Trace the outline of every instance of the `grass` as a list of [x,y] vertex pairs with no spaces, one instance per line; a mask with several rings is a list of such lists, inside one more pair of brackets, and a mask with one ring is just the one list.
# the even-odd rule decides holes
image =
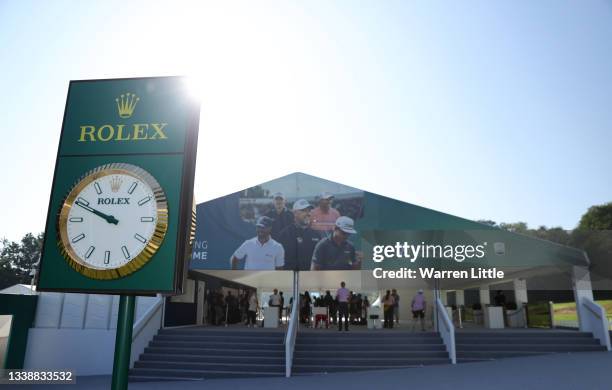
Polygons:
[[[553,305],[554,309],[554,317],[555,321],[577,321],[576,306],[574,302],[569,302],[567,303],[556,303]],[[609,318],[612,317],[612,300],[601,300],[596,302],[603,306],[606,311]]]

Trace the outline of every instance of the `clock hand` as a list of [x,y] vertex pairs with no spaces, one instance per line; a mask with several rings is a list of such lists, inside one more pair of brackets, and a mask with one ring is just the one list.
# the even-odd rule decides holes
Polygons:
[[104,219],[109,223],[111,223],[117,225],[119,221],[114,217],[115,216],[105,214],[86,205],[78,200],[74,203],[81,207],[90,212]]

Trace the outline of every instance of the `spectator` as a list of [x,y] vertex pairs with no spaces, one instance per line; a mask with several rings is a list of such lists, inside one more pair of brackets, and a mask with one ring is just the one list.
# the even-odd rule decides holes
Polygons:
[[412,330],[414,330],[416,325],[417,320],[420,320],[421,328],[422,331],[425,331],[425,326],[424,319],[426,307],[426,301],[422,289],[419,289],[417,295],[413,299],[411,303],[411,308],[413,315],[413,323]]
[[278,289],[274,288],[276,289],[273,289],[273,293],[270,297],[268,303],[269,307],[276,307],[278,311],[278,319],[280,322],[280,317],[281,311],[280,313],[281,308],[282,298],[280,294],[278,293]]
[[506,302],[506,298],[502,290],[498,290],[494,298],[495,306],[497,306],[504,307]]
[[399,305],[400,297],[398,294],[396,289],[392,289],[392,295],[394,299],[393,313],[395,321],[397,326],[399,326]]
[[387,290],[385,295],[383,299],[384,323],[383,328],[389,328],[389,329],[393,328],[393,315],[394,299],[392,295],[390,290]]
[[348,309],[350,291],[344,286],[346,286],[344,280],[341,284],[341,288],[337,290],[336,298],[338,302],[338,319],[339,331],[342,331],[342,319],[344,318],[345,327],[345,331],[349,331],[349,307]]
[[247,321],[247,326],[251,327],[255,327],[256,325],[256,314],[259,307],[256,291],[251,290],[249,294],[248,302]]

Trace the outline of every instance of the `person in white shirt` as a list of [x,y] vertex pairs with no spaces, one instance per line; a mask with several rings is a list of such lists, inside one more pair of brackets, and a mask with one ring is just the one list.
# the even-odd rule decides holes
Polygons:
[[269,306],[272,307],[276,307],[278,310],[278,315],[279,321],[280,323],[281,315],[282,301],[283,299],[281,295],[280,293],[279,295],[278,289],[274,288],[273,290],[273,294],[270,296],[269,301]]
[[231,269],[238,269],[240,261],[244,261],[244,270],[279,270],[283,269],[284,263],[284,250],[281,244],[270,237],[273,220],[265,216],[261,216],[257,221],[256,226],[257,236],[244,242],[233,254],[231,260]]

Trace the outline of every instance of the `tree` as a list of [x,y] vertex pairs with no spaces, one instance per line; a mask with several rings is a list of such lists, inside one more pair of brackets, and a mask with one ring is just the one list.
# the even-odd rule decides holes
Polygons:
[[591,206],[581,218],[577,228],[572,232],[571,245],[585,250],[588,255],[591,262],[591,273],[594,278],[603,278],[612,279],[612,201],[607,204]]
[[588,210],[581,218],[577,228],[579,230],[612,230],[612,202],[601,205],[592,206]]
[[36,235],[29,233],[24,236],[20,242],[16,242],[5,239],[0,240],[1,249],[0,250],[0,288],[5,288],[20,283],[30,283],[31,279],[30,272],[34,265],[40,258],[43,239],[43,232]]

